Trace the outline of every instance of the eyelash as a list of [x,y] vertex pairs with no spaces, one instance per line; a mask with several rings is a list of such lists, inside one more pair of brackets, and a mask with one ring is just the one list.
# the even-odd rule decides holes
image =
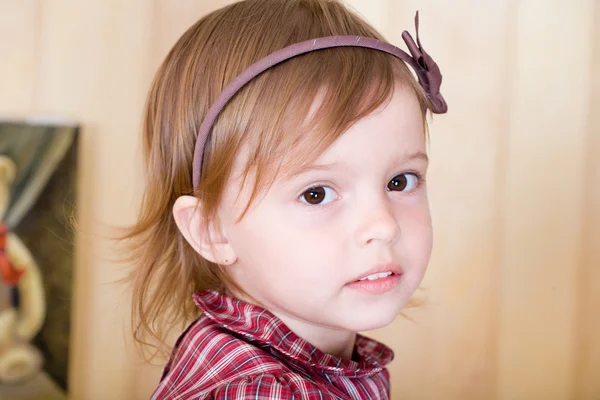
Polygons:
[[[425,178],[418,172],[414,171],[407,171],[401,173],[394,176],[394,178],[401,175],[412,175],[416,177],[417,181],[417,182],[414,188],[409,191],[405,192],[403,191],[400,193],[411,193],[421,188],[426,182]],[[390,191],[392,190],[387,190]]]
[[[399,193],[412,193],[418,190],[426,184],[426,180],[421,173],[414,171],[406,171],[395,175],[392,179],[398,176],[403,175],[411,175],[416,176],[417,182],[414,188],[407,192],[401,191]],[[329,188],[333,189],[330,184],[323,182],[318,182],[304,189],[296,198],[301,199],[305,193],[318,188]],[[302,202],[306,205],[314,207],[323,207],[327,205],[317,204],[313,204]],[[386,190],[390,192],[392,191],[386,186]]]

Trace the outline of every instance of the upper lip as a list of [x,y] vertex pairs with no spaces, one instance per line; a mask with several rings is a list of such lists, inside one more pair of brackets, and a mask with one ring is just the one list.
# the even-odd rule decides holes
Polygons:
[[379,264],[373,268],[364,273],[357,277],[354,281],[358,281],[359,280],[367,277],[373,274],[385,272],[391,272],[396,275],[402,274],[402,270],[399,264],[393,263],[386,263],[384,264]]

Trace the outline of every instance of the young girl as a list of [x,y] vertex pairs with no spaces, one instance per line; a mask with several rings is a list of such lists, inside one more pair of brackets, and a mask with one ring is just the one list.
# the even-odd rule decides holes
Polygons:
[[135,336],[140,342],[150,338],[161,340],[181,322],[189,324],[177,340],[152,399],[389,399],[389,375],[385,366],[394,358],[391,349],[356,332],[384,327],[393,321],[421,282],[430,257],[432,234],[425,182],[428,160],[426,153],[426,112],[445,113],[447,107],[440,93],[441,75],[436,65],[408,33],[403,34],[411,55],[387,43],[371,26],[337,0],[247,0],[224,7],[202,18],[179,39],[160,67],[149,94],[143,130],[147,180],[147,188],[138,222],[129,234],[137,266],[133,274]]

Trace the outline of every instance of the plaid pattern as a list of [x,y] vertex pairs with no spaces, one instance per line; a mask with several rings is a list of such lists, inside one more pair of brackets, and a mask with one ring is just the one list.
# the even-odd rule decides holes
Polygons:
[[189,326],[176,341],[175,347],[165,368],[158,387],[152,396],[152,400],[229,399],[323,399],[389,399],[389,374],[385,367],[394,357],[389,347],[358,334],[352,361],[322,352],[296,335],[280,320],[267,310],[214,291],[201,291],[193,296],[196,305],[203,311],[203,315]]

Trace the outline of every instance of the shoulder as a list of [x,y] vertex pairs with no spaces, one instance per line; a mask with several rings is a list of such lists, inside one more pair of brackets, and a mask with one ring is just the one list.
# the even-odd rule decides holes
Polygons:
[[216,400],[227,400],[234,399],[238,400],[247,399],[270,399],[293,400],[309,400],[313,399],[330,400],[337,398],[324,391],[317,384],[295,373],[280,374],[282,375],[263,374],[241,377],[218,386],[211,392],[209,398]]
[[168,362],[163,371],[161,379],[152,399],[178,399],[203,398],[219,387],[226,392],[244,384],[249,378],[263,375],[282,376],[289,372],[288,368],[268,352],[261,348],[231,333],[207,318],[200,317],[185,330],[177,340]]

